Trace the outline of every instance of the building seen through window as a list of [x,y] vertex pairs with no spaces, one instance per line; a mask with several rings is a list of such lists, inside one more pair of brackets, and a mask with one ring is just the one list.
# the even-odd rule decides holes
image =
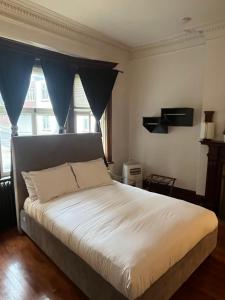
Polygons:
[[[34,67],[32,73],[31,77],[30,84],[22,112],[19,118],[18,123],[18,135],[34,135],[53,134],[58,133],[58,127],[56,119],[54,115],[46,84],[43,72],[41,68]],[[1,174],[5,175],[9,174],[11,167],[10,141],[11,137],[11,127],[9,119],[7,115],[3,100],[0,93],[0,124],[1,162]]]
[[[57,134],[59,129],[56,119],[54,115],[52,105],[49,97],[44,75],[42,69],[34,66],[32,73],[29,87],[23,109],[18,121],[18,135],[36,135]],[[74,84],[74,133],[84,133],[95,132],[96,128],[96,122],[90,107],[81,82],[79,75],[75,75]],[[11,134],[11,126],[4,104],[1,94],[0,95],[0,153],[1,177],[9,174],[11,167],[11,152],[10,148]],[[106,126],[105,113],[101,120],[101,127],[103,139],[103,147],[106,148]]]

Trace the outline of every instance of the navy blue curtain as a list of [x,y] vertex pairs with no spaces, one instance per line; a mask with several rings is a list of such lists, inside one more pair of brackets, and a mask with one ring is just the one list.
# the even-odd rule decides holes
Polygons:
[[0,89],[2,96],[7,112],[9,118],[12,126],[12,135],[17,135],[17,123],[21,112],[23,107],[27,92],[29,87],[32,70],[35,58],[31,55],[15,52],[11,50],[0,49]]
[[90,107],[97,122],[98,127],[96,131],[100,131],[100,120],[105,110],[107,105],[110,100],[112,91],[118,74],[118,70],[106,69],[84,68],[81,68],[78,72],[80,76],[84,90],[88,100]]
[[56,117],[59,127],[59,133],[64,133],[65,129],[65,123],[68,115],[70,104],[72,99],[73,91],[74,75],[75,77],[74,71],[68,63],[64,62],[58,62],[54,60],[42,59],[41,62],[48,90],[54,113]]

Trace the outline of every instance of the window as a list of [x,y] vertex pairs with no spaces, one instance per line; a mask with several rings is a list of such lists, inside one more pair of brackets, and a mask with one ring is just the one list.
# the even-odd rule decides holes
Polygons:
[[30,84],[29,91],[28,89],[27,97],[30,101],[31,102],[35,102],[36,100],[35,85],[35,81],[31,81]]
[[45,81],[46,80],[43,80],[40,82],[41,86],[41,97],[40,101],[43,102],[48,102],[49,100],[48,92],[47,87]]
[[[96,121],[94,117],[89,104],[79,75],[77,74],[74,81],[74,128],[76,133],[82,133],[95,132],[96,126]],[[111,102],[110,104],[101,118],[100,123],[102,134],[102,138],[104,151],[107,159],[111,161],[111,124]]]
[[[95,132],[96,126],[96,121],[91,110],[84,90],[82,84],[81,80],[78,74],[75,76],[74,85],[74,128],[76,133],[84,133]],[[107,132],[106,113],[104,113],[100,121],[101,131],[102,129],[103,143],[103,147],[106,154],[107,150],[106,152],[107,145],[107,141],[106,132]]]
[[75,122],[74,126],[75,128],[75,132],[78,133],[82,133],[95,132],[95,130],[96,122],[91,110],[87,99],[83,88],[81,80],[78,74],[75,76],[74,87],[74,102]]
[[[58,127],[56,119],[54,115],[45,80],[42,69],[38,67],[34,67],[32,72],[30,84],[22,112],[18,121],[18,135],[41,135],[58,133]],[[74,129],[76,133],[82,133],[95,132],[96,121],[92,113],[82,85],[79,75],[76,74],[74,84]],[[11,125],[5,109],[3,100],[0,93],[0,164],[1,168],[0,170],[1,176],[5,176],[9,174],[11,167],[11,154],[10,150],[11,130]],[[110,135],[111,125],[108,118],[109,110],[107,109],[100,121],[103,139],[103,145],[106,156],[110,161],[111,145]]]
[[[52,108],[43,72],[41,68],[34,67],[32,72],[30,84],[29,88],[22,112],[18,121],[18,135],[38,135],[53,134],[58,133],[58,126]],[[7,115],[1,95],[0,96],[0,147],[1,175],[4,176],[9,174],[11,167],[10,138],[11,140],[11,125]]]

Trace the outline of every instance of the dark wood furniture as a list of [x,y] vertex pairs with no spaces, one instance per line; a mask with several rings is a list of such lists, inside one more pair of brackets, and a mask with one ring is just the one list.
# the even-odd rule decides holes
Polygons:
[[13,187],[12,181],[10,177],[5,177],[0,179],[0,230],[5,229],[5,228],[15,226],[16,222],[15,201]]
[[208,156],[208,160],[207,175],[206,182],[205,197],[206,207],[215,211],[219,216],[220,212],[219,210],[220,206],[221,182],[223,167],[225,163],[225,144],[223,141],[211,140],[203,140],[202,139],[201,144],[206,145],[209,147]]
[[[170,196],[172,195],[173,189],[176,179],[176,178],[169,177],[161,175],[154,174],[150,174],[152,175],[147,176],[145,180],[145,189],[149,190],[150,191],[157,192],[158,190],[162,192],[162,190],[164,190],[164,194],[168,194]],[[161,188],[162,186],[163,188],[163,189]]]

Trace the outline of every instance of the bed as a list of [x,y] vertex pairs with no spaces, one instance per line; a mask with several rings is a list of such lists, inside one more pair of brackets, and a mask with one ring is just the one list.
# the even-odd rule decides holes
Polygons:
[[68,162],[86,161],[95,159],[103,156],[102,142],[100,134],[67,134],[63,135],[27,137],[13,137],[13,169],[16,200],[17,222],[19,231],[25,232],[88,297],[95,300],[128,299],[169,299],[173,294],[214,249],[217,241],[217,219],[213,213],[201,207],[168,197],[152,193],[115,182],[109,186],[98,187],[57,198],[45,204],[31,203],[28,197],[25,185],[21,175],[21,171],[38,170],[55,166]]

